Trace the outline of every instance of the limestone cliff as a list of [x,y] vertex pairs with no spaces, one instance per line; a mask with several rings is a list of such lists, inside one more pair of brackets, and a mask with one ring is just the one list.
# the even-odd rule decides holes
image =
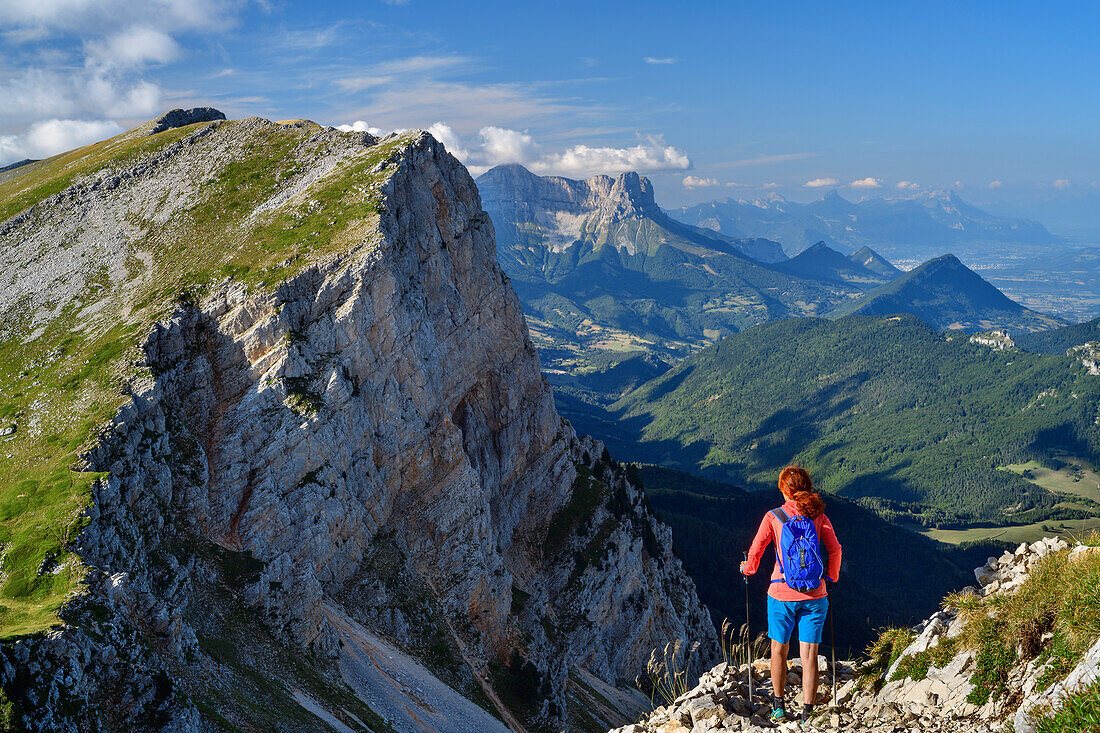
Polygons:
[[[82,520],[60,523],[70,536],[35,573],[64,567],[72,586],[32,584],[45,596],[63,589],[59,627],[5,642],[2,682],[25,724],[39,730],[133,727],[198,730],[266,721],[277,728],[311,730],[319,725],[406,730],[489,730],[495,716],[512,728],[578,727],[577,699],[599,688],[612,698],[617,681],[634,678],[652,648],[678,637],[714,646],[714,629],[671,548],[670,531],[652,516],[636,483],[593,441],[578,437],[556,411],[515,294],[496,261],[493,227],[468,172],[425,132],[381,139],[316,126],[171,114],[66,161],[63,167],[43,160],[0,186],[4,200],[33,203],[1,224],[4,321],[22,326],[4,333],[7,355],[27,381],[37,365],[60,383],[78,376],[71,394],[44,388],[34,402],[20,381],[8,394],[15,448],[3,475],[16,478],[31,450],[60,465],[65,451],[49,452],[45,419],[94,426],[97,413],[109,418],[97,434],[63,433],[78,449],[69,484],[87,486]],[[409,656],[407,678],[382,691],[355,670],[373,653]],[[427,700],[416,691],[429,684],[448,686],[483,706]],[[616,717],[610,703],[589,727]]]

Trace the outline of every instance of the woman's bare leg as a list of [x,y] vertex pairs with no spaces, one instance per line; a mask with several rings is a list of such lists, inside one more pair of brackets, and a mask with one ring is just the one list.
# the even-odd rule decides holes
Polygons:
[[777,701],[782,701],[786,683],[787,669],[787,656],[790,643],[782,644],[773,639],[771,641],[771,674],[774,696]]
[[[803,672],[802,679],[804,702],[812,705],[816,700],[819,677],[818,660],[819,643],[800,642],[800,651]],[[774,651],[773,653],[773,681],[774,677]]]

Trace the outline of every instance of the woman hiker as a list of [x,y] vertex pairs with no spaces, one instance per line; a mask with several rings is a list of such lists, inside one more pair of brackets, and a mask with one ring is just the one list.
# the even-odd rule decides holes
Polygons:
[[[771,720],[779,722],[788,720],[783,698],[787,672],[786,664],[791,634],[797,625],[802,664],[803,704],[801,721],[809,720],[816,697],[818,682],[818,650],[829,605],[825,580],[836,583],[841,563],[841,548],[832,525],[823,512],[825,503],[814,490],[809,474],[799,466],[789,466],[780,473],[778,484],[785,500],[782,506],[767,513],[762,520],[745,561],[741,563],[740,572],[747,576],[755,574],[768,543],[775,543],[777,559],[767,597],[767,612],[771,645],[771,674],[773,693]],[[818,541],[823,541],[828,552],[828,569],[823,567]]]

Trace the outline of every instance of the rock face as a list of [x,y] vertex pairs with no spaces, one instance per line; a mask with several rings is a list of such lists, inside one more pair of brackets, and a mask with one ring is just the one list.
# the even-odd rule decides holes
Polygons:
[[[231,278],[214,285],[205,296],[186,299],[140,343],[145,375],[129,380],[130,400],[84,457],[86,468],[107,473],[95,486],[88,527],[74,540],[88,572],[86,592],[63,610],[67,627],[5,648],[3,681],[36,730],[149,722],[176,730],[196,729],[208,709],[231,717],[237,708],[214,697],[191,704],[221,663],[208,636],[229,627],[202,605],[225,588],[264,631],[310,652],[320,669],[349,649],[356,623],[417,653],[429,648],[451,659],[449,684],[481,690],[504,719],[543,726],[568,721],[570,671],[580,666],[609,686],[638,673],[651,649],[675,637],[715,645],[714,629],[671,548],[671,533],[650,514],[640,491],[597,442],[579,438],[557,414],[515,294],[497,264],[492,226],[467,171],[427,134],[417,132],[389,142],[393,152],[371,172],[381,172],[379,218],[361,240],[309,262],[272,288],[248,288]],[[173,165],[166,163],[109,187],[84,186],[42,206],[4,235],[10,240],[47,241],[75,211],[95,211],[97,226],[78,234],[87,243],[124,220]],[[372,137],[302,128],[292,133],[324,151],[297,168],[275,197],[250,203],[254,218],[303,201],[378,143]],[[214,125],[212,139],[180,151],[186,166],[224,167],[234,151],[234,128]],[[154,122],[168,127],[219,118],[214,110],[171,112]],[[122,681],[121,704],[101,705],[96,699]],[[116,257],[135,257],[134,237],[122,236]],[[513,694],[523,682],[539,692],[533,701]],[[271,650],[257,641],[249,655],[258,659]]]
[[1092,341],[1080,346],[1073,347],[1067,352],[1069,355],[1079,359],[1081,365],[1087,369],[1090,375],[1096,376],[1100,376],[1100,342],[1096,341]]
[[[707,230],[695,229],[669,218],[655,202],[652,182],[634,172],[624,172],[615,177],[599,175],[581,181],[553,176],[536,176],[518,163],[495,167],[476,179],[488,212],[500,231],[500,254],[508,269],[509,260],[515,257],[526,263],[530,254],[515,250],[532,249],[536,257],[542,247],[553,253],[563,252],[578,242],[587,241],[610,245],[631,255],[645,253],[660,240],[636,236],[638,229],[629,222],[652,222],[664,243],[686,251],[712,250],[717,253],[735,251],[763,262],[772,262],[785,259],[778,244],[767,240],[733,239]],[[531,231],[539,233],[537,239],[530,236]]]

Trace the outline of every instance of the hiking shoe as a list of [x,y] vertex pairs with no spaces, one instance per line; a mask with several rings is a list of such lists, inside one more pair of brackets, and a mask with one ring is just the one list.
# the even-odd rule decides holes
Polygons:
[[778,723],[788,722],[790,720],[784,707],[777,707],[773,709],[769,719],[771,722]]

